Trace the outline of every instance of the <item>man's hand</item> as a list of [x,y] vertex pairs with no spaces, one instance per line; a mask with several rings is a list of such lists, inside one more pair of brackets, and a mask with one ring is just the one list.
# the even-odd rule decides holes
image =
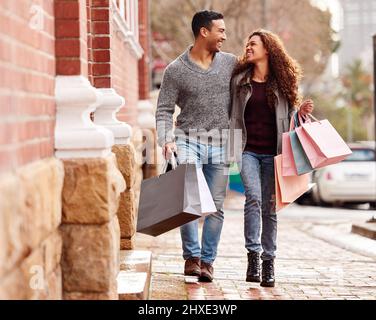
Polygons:
[[306,99],[308,100],[303,101],[299,108],[299,112],[304,116],[312,113],[314,109],[314,105],[312,100],[310,99]]
[[177,148],[175,142],[170,142],[165,144],[162,149],[163,156],[166,160],[170,160],[174,151],[175,153],[177,150]]

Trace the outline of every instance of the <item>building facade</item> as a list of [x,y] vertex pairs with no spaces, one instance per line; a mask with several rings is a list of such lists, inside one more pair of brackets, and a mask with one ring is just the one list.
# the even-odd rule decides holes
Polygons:
[[5,0],[0,3],[0,225],[0,299],[118,299],[117,281],[120,249],[135,249],[134,239],[139,192],[143,173],[142,151],[145,131],[154,132],[152,108],[149,98],[150,85],[149,64],[150,49],[149,0],[85,0],[17,1]]
[[351,0],[340,0],[341,8],[342,6],[341,28],[339,33],[341,44],[338,54],[339,54],[339,69],[340,73],[343,73],[347,65],[352,63],[356,59],[361,59],[367,71],[372,72],[373,51],[373,42],[372,38],[376,33],[376,1],[372,0],[359,0],[355,1]]

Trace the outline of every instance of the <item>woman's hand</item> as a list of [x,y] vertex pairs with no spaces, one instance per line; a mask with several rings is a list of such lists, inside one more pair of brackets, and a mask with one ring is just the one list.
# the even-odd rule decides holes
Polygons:
[[299,108],[299,112],[304,116],[312,113],[314,109],[314,105],[312,100],[310,99],[306,99],[308,100],[303,101]]

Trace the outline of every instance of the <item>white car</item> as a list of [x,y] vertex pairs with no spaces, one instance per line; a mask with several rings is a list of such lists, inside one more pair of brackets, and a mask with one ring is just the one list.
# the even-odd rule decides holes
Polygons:
[[312,175],[312,180],[315,184],[311,191],[311,196],[314,203],[318,205],[352,203],[352,204],[369,203],[373,209],[376,207],[376,166],[375,149],[369,146],[362,144],[353,144],[349,146],[353,153],[340,163],[315,170]]

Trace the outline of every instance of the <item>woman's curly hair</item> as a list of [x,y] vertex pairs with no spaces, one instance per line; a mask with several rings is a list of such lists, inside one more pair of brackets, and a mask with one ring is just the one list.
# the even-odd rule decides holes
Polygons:
[[[268,53],[269,73],[267,80],[266,89],[268,106],[276,106],[276,97],[274,93],[276,89],[287,99],[289,104],[294,107],[298,106],[301,102],[301,98],[298,92],[298,88],[299,82],[302,76],[302,71],[299,63],[289,56],[280,38],[275,34],[269,31],[261,29],[252,32],[248,38],[247,43],[252,37],[256,35],[260,37],[263,44]],[[254,70],[254,64],[247,61],[246,51],[244,52],[233,72],[233,77],[241,73],[246,70],[250,70],[240,82],[240,86],[250,82],[253,76]]]

